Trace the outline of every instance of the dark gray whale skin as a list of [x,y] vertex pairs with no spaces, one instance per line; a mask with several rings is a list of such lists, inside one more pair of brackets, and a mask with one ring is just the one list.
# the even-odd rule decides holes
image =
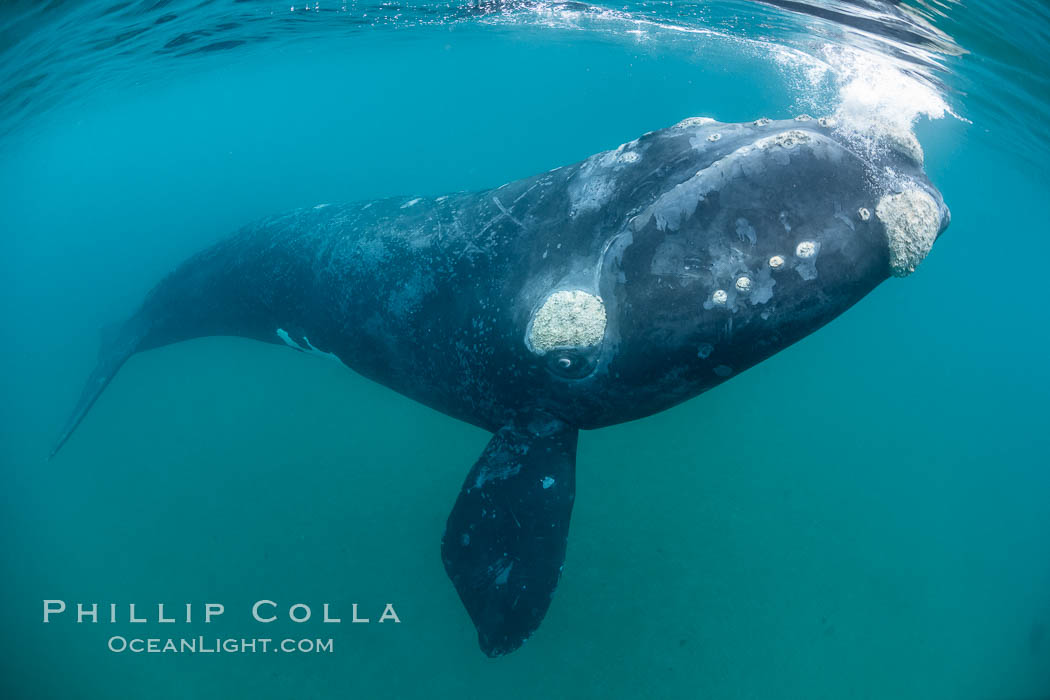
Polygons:
[[[515,650],[540,625],[560,575],[575,492],[574,474],[577,430],[597,428],[651,415],[704,392],[820,328],[888,278],[894,267],[889,241],[901,239],[900,219],[874,214],[884,197],[905,191],[922,192],[937,210],[935,238],[948,224],[948,210],[908,148],[857,146],[826,122],[805,119],[732,124],[690,119],[579,163],[482,192],[316,206],[265,219],[187,260],[152,289],[137,312],[109,339],[53,454],[62,446],[125,360],[136,352],[207,335],[234,335],[335,356],[348,367],[417,401],[495,434],[468,476],[447,525],[442,547],[446,569],[477,628],[482,649],[491,656]],[[584,294],[584,308],[545,307],[557,292]]]

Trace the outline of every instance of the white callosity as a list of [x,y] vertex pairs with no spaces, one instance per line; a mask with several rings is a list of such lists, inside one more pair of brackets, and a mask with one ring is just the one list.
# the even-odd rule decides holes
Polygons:
[[910,159],[916,164],[920,166],[924,165],[924,155],[923,150],[916,136],[910,130],[902,129],[886,132],[885,137],[890,147],[898,153]]
[[821,246],[819,241],[806,240],[799,243],[796,247],[795,253],[796,257],[796,264],[794,269],[803,280],[810,281],[816,279],[818,275],[816,264],[817,257]]
[[551,293],[533,316],[528,338],[531,349],[539,354],[543,354],[556,347],[590,347],[598,345],[604,338],[607,320],[605,306],[600,297],[581,290],[564,290]]
[[773,147],[779,147],[789,149],[797,145],[809,143],[812,139],[807,132],[800,130],[789,130],[772,136],[757,140],[754,145],[764,150]]
[[891,272],[894,276],[903,277],[911,274],[928,254],[940,230],[941,220],[939,206],[927,192],[917,188],[910,188],[900,193],[883,196],[876,206],[875,214],[885,227],[889,248]]
[[816,245],[814,241],[801,241],[796,248],[796,256],[803,259],[812,258],[816,253]]
[[674,129],[687,129],[717,123],[715,119],[707,117],[690,117],[674,125]]

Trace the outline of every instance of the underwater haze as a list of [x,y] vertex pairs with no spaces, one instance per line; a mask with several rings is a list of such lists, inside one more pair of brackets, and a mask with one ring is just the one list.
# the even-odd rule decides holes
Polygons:
[[[111,1],[8,3],[0,10],[0,452],[4,629],[0,642],[0,696],[12,698],[862,698],[906,700],[1045,700],[1050,698],[1050,462],[1047,282],[1050,137],[1050,10],[1043,0],[875,0],[580,3],[442,3]],[[438,547],[450,506],[490,436],[320,358],[242,339],[212,336],[132,356],[58,457],[46,458],[97,357],[100,329],[130,316],[153,285],[187,257],[260,217],[322,203],[481,190],[571,163],[696,115],[729,122],[831,116],[861,140],[914,131],[925,153],[925,170],[951,210],[952,224],[913,276],[888,281],[827,327],[696,399],[652,417],[580,434],[577,491],[564,573],[543,627],[514,655],[487,659],[443,567]],[[154,654],[109,651],[111,636],[332,637],[332,654]],[[225,603],[227,613],[212,624],[42,623],[42,600],[141,606]],[[275,600],[283,617],[269,626],[252,623],[248,612],[259,599]],[[294,603],[309,604],[316,618],[296,625],[283,613]],[[385,603],[395,604],[400,624],[376,624]],[[345,622],[328,626],[317,619],[324,602]],[[354,602],[372,624],[349,624]]]

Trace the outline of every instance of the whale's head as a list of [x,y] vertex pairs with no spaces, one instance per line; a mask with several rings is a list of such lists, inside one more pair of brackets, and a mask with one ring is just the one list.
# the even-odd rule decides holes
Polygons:
[[[610,205],[622,208],[622,226],[606,241],[593,288],[563,289],[549,296],[532,319],[533,342],[550,355],[567,382],[579,378],[593,383],[584,424],[601,425],[657,412],[719,384],[822,327],[890,277],[912,274],[948,224],[949,214],[940,195],[922,172],[919,145],[906,140],[875,148],[854,146],[827,120],[797,120],[726,125],[700,119],[648,135],[617,150],[617,160],[625,165]],[[560,326],[549,319],[572,319]]]

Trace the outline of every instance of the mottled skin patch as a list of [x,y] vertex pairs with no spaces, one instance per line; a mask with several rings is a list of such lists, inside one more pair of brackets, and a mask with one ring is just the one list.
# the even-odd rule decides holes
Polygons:
[[[697,119],[649,134],[585,161],[486,191],[311,207],[263,220],[189,259],[156,286],[116,337],[105,347],[59,443],[60,447],[125,360],[135,352],[207,335],[239,335],[339,359],[350,368],[409,397],[496,434],[464,484],[446,529],[442,561],[477,627],[482,648],[492,656],[514,650],[540,625],[561,570],[573,498],[577,432],[648,416],[706,391],[823,326],[889,277],[891,266],[886,224],[912,221],[884,213],[869,218],[852,214],[905,192],[921,192],[932,204],[923,210],[923,236],[934,237],[948,224],[948,211],[916,161],[890,148],[854,152],[846,138],[814,119],[725,124]],[[552,323],[540,353],[527,342],[532,317],[558,290],[582,290],[601,302],[604,318],[577,333]],[[812,242],[812,255],[795,255],[803,242]]]

